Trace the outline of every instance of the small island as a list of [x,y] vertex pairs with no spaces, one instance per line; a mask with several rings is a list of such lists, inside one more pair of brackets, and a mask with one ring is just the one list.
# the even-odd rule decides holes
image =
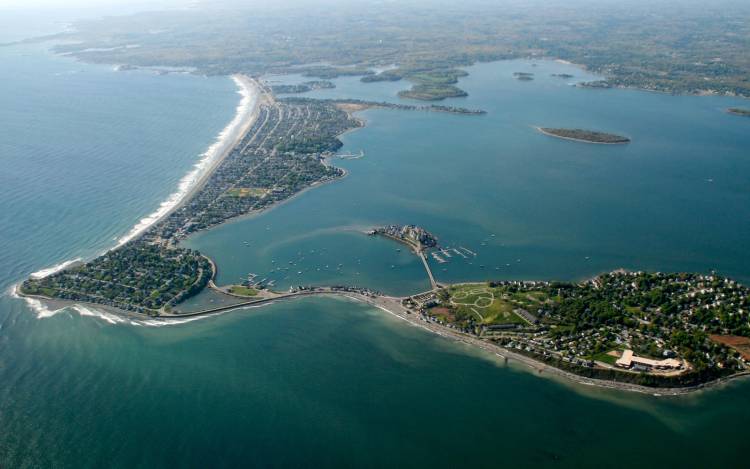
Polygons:
[[433,101],[442,100],[447,98],[460,97],[464,97],[469,96],[467,92],[455,86],[446,84],[416,84],[411,89],[398,92],[399,97],[404,98],[428,101]]
[[730,108],[726,111],[730,114],[745,117],[750,117],[750,109],[738,108]]
[[558,138],[587,143],[602,144],[626,144],[631,141],[629,138],[613,134],[581,129],[549,128],[536,127],[537,130],[543,134]]
[[382,227],[373,229],[367,234],[374,235],[379,235],[384,236],[405,244],[412,248],[416,252],[418,253],[430,248],[436,247],[438,245],[436,237],[423,228],[415,225],[389,225]]
[[569,79],[574,78],[574,76],[570,74],[564,73],[561,73],[557,74],[551,74],[551,77],[553,77],[565,79]]
[[530,81],[534,80],[534,75],[533,73],[523,72],[514,72],[513,76],[518,80],[521,81]]

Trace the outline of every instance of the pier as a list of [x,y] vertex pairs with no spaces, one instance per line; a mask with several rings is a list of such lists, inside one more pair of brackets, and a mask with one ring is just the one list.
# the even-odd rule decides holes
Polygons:
[[434,290],[440,287],[436,281],[431,270],[431,269],[423,252],[420,251],[416,253],[420,258],[428,275],[430,281],[431,287]]

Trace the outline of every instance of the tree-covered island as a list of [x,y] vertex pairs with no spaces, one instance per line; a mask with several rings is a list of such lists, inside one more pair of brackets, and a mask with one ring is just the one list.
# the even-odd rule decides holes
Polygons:
[[464,97],[468,96],[468,93],[453,85],[439,84],[415,84],[411,89],[398,92],[398,97],[418,100],[431,101],[443,100],[447,98]]
[[625,144],[631,141],[628,137],[621,136],[614,134],[594,131],[581,129],[551,128],[537,127],[536,129],[543,134],[559,138],[588,143],[603,144]]
[[726,111],[730,114],[731,114],[744,117],[750,117],[750,109],[738,108],[730,108]]

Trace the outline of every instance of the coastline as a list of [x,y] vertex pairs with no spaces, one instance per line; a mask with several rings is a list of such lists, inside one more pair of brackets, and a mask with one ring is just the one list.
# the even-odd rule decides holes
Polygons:
[[[514,361],[523,366],[525,371],[553,376],[575,384],[650,395],[655,397],[682,396],[705,390],[711,389],[738,379],[750,377],[750,371],[741,372],[704,383],[690,386],[671,388],[650,387],[627,383],[585,377],[555,367],[531,357],[510,350],[487,341],[452,329],[422,318],[418,313],[408,311],[401,303],[404,298],[381,295],[371,297],[356,292],[344,291],[304,291],[267,298],[249,299],[247,301],[208,310],[178,314],[170,314],[154,317],[91,303],[52,299],[36,295],[23,295],[14,290],[14,294],[35,302],[48,301],[60,305],[60,309],[52,310],[44,307],[45,313],[40,311],[38,315],[39,319],[50,317],[67,308],[72,308],[82,316],[98,316],[110,324],[127,323],[134,325],[151,326],[177,325],[238,310],[264,307],[282,301],[294,301],[301,298],[318,296],[329,297],[342,297],[367,304],[406,322],[411,325],[444,338],[493,355],[507,361]],[[228,294],[236,299],[240,297]]]
[[150,227],[167,217],[195,195],[205,184],[216,169],[238,144],[257,119],[261,95],[260,85],[253,79],[245,75],[236,74],[231,76],[238,88],[238,93],[242,96],[234,118],[220,133],[215,142],[201,155],[201,159],[196,163],[191,171],[180,180],[177,192],[171,194],[167,200],[163,202],[157,210],[139,221],[128,234],[117,240],[118,247],[140,236]]
[[[214,171],[232,151],[254,123],[258,116],[262,91],[261,86],[256,80],[242,74],[236,74],[231,76],[238,88],[237,93],[242,96],[237,106],[235,116],[221,131],[215,140],[200,157],[189,172],[180,179],[176,191],[169,195],[167,199],[161,202],[156,210],[138,221],[127,233],[116,240],[116,244],[107,250],[115,249],[142,235],[152,226],[167,217],[195,195],[203,186]],[[30,274],[31,278],[44,278],[85,260],[78,257],[37,271]]]

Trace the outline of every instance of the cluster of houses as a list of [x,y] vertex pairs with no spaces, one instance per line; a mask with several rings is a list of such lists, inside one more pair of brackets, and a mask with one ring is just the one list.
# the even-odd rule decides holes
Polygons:
[[389,225],[372,230],[369,234],[374,235],[378,234],[393,238],[399,241],[404,242],[412,246],[418,250],[437,246],[437,238],[423,228],[415,225]]

